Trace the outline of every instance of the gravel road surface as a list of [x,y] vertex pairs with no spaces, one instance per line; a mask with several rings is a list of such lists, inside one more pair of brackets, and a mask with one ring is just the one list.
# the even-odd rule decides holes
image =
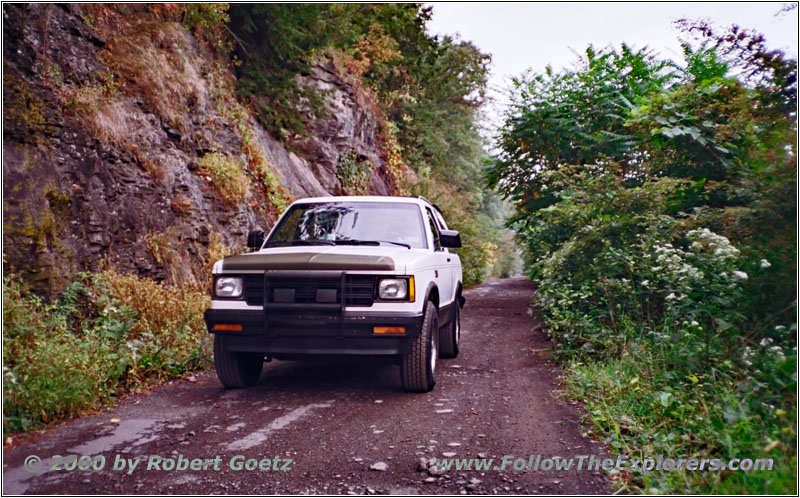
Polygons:
[[[526,470],[529,461],[585,456],[609,457],[603,445],[581,436],[579,421],[581,408],[558,398],[558,367],[545,359],[549,342],[528,310],[534,286],[522,277],[492,281],[465,291],[467,304],[462,314],[462,344],[460,357],[439,361],[436,389],[423,395],[402,392],[398,365],[371,359],[267,363],[258,386],[245,390],[224,390],[212,370],[160,387],[149,394],[129,396],[112,409],[61,424],[53,429],[18,437],[3,452],[3,494],[308,494],[605,494],[613,491],[608,477],[601,471],[576,469],[577,459],[570,470]],[[494,459],[487,470],[438,470],[430,459]],[[56,455],[88,455],[81,461],[59,461]],[[40,471],[32,473],[24,467],[36,468],[38,456]]]

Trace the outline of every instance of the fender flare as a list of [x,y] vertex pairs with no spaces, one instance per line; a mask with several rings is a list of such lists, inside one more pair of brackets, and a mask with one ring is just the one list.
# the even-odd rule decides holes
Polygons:
[[[439,295],[439,291],[438,287],[435,282],[431,281],[432,282],[429,282],[426,290],[425,291],[423,304],[430,300],[430,297],[434,289]],[[439,303],[435,303],[438,311],[441,305],[440,301]]]

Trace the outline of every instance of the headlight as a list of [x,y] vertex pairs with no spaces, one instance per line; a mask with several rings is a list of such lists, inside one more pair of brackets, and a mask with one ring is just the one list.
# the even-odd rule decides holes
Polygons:
[[390,299],[395,300],[406,299],[408,296],[408,283],[406,279],[382,279],[379,283],[378,296],[382,299]]
[[242,278],[230,277],[220,277],[216,279],[215,294],[218,297],[232,298],[241,297],[243,289]]

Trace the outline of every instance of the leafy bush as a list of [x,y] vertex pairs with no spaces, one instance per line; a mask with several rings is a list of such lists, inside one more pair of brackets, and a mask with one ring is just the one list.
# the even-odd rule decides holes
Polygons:
[[[763,47],[763,41],[747,33],[717,38],[711,46],[685,47],[686,67],[678,68],[651,55],[589,51],[575,71],[549,72],[518,83],[518,99],[508,114],[498,144],[502,152],[487,178],[517,205],[513,222],[526,249],[527,272],[540,284],[536,299],[548,324],[556,356],[570,366],[566,382],[573,398],[585,400],[592,423],[614,450],[628,455],[715,458],[774,458],[774,472],[634,472],[619,481],[631,490],[653,493],[788,493],[796,490],[796,196],[788,191],[796,189],[796,115],[786,110],[787,96],[796,95],[796,62]],[[738,79],[727,75],[729,66],[742,70]]]
[[794,489],[796,464],[793,421],[796,416],[796,326],[773,325],[770,330],[753,330],[742,310],[747,282],[767,277],[771,264],[764,258],[755,266],[727,238],[701,226],[705,218],[695,215],[670,216],[670,208],[689,182],[665,178],[628,189],[613,175],[584,178],[563,190],[559,202],[529,218],[526,235],[534,253],[536,239],[554,250],[540,250],[528,269],[539,283],[537,302],[541,305],[558,357],[569,365],[567,383],[570,396],[585,401],[594,425],[614,450],[626,455],[719,458],[774,458],[776,471],[765,473],[665,472],[633,473],[624,485],[648,493],[701,491],[715,493],[753,492],[786,493]]
[[366,158],[362,159],[358,159],[358,154],[353,150],[349,150],[340,156],[337,165],[337,176],[342,186],[342,193],[346,195],[362,195],[366,194],[370,179],[371,164]]
[[47,304],[34,295],[28,295],[17,282],[9,278],[3,281],[3,376],[3,434],[28,430],[56,420],[67,418],[104,405],[120,394],[185,374],[206,364],[210,356],[210,346],[201,313],[209,304],[205,293],[183,289],[168,289],[160,284],[133,276],[105,272],[98,274],[81,274],[78,280],[68,287],[58,302]]

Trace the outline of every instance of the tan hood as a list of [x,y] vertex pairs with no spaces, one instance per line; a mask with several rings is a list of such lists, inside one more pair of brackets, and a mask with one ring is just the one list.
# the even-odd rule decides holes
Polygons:
[[395,271],[398,267],[395,256],[403,255],[398,259],[405,260],[402,256],[411,251],[404,248],[368,247],[323,247],[315,246],[312,250],[306,247],[300,248],[278,248],[230,257],[222,260],[222,271],[226,272],[246,270],[328,270]]

